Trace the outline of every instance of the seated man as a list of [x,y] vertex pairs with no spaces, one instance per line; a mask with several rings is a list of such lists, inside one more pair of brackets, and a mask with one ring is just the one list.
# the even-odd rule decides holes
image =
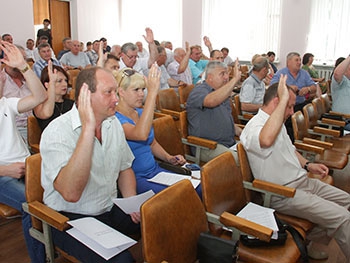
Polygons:
[[[230,150],[237,161],[237,155],[235,150],[229,148],[236,144],[234,136],[240,136],[241,130],[234,122],[232,115],[230,96],[236,84],[240,79],[240,71],[235,70],[234,76],[229,82],[229,76],[226,65],[222,62],[218,61],[210,61],[205,70],[206,79],[203,83],[196,85],[189,95],[186,106],[188,122],[188,134],[207,139],[216,141],[218,144],[215,150],[202,150],[200,159],[206,162],[226,151]],[[236,70],[239,63],[237,59],[235,65]]]
[[[46,36],[41,36],[38,42],[38,46],[34,49],[33,53],[34,59],[34,61],[36,61],[40,60],[40,56],[38,48],[39,45],[43,43],[48,43],[48,37]],[[56,57],[54,51],[52,49],[51,45],[49,44],[50,45],[51,53],[51,57],[52,59],[56,59]]]
[[190,43],[186,42],[186,50],[182,48],[176,48],[174,51],[174,61],[173,61],[167,66],[167,70],[168,72],[171,77],[179,82],[179,84],[182,82],[188,84],[192,84],[192,76],[191,71],[189,67],[189,61],[190,51],[189,44]]
[[[113,204],[112,199],[118,196],[118,192],[124,197],[136,196],[136,182],[134,173],[131,167],[134,157],[126,141],[122,126],[115,116],[115,106],[118,100],[116,95],[117,83],[111,72],[105,69],[97,67],[92,67],[81,71],[77,78],[75,98],[77,103],[70,111],[52,121],[43,132],[41,139],[40,148],[42,159],[42,185],[44,189],[44,200],[45,204],[72,219],[92,216],[121,232],[127,235],[140,234],[140,213],[134,213],[127,215],[117,206]],[[100,256],[68,234],[52,228],[53,240],[56,245],[82,262],[104,262]],[[133,258],[128,249],[112,258],[109,262],[133,262]]]
[[50,45],[47,43],[43,43],[38,46],[38,50],[40,57],[40,59],[35,62],[33,66],[33,69],[36,74],[39,78],[41,77],[41,73],[44,68],[48,65],[48,61],[50,61],[51,60],[53,65],[60,66],[61,68],[61,63],[56,59],[52,59],[52,53]]
[[31,219],[30,215],[24,212],[22,208],[22,203],[26,201],[24,180],[25,170],[25,159],[30,155],[29,151],[16,127],[15,116],[27,111],[31,110],[46,99],[46,93],[44,88],[35,74],[26,63],[20,50],[13,45],[4,41],[0,41],[0,50],[4,51],[5,57],[2,61],[8,66],[19,71],[25,80],[31,93],[21,98],[15,97],[10,98],[2,97],[2,93],[6,82],[6,73],[3,71],[0,72],[0,125],[1,129],[0,144],[0,202],[16,209],[22,212],[22,223],[23,231],[30,258],[32,263],[45,263],[45,253],[44,246],[30,235],[29,230],[31,226]]
[[[332,98],[333,103],[332,104],[332,110],[338,112],[345,114],[350,114],[350,106],[349,102],[350,96],[350,56],[349,56],[341,62],[335,69],[333,74],[331,86]],[[345,129],[350,131],[350,122],[345,127]]]
[[204,70],[209,61],[210,60],[205,60],[201,59],[202,55],[202,50],[201,46],[197,45],[190,47],[190,53],[189,66],[191,70],[192,78],[192,84],[197,84],[201,79],[204,72]]
[[[298,189],[293,198],[276,197],[272,199],[271,207],[279,212],[304,218],[313,222],[315,226],[307,235],[308,240],[327,244],[333,237],[347,258],[346,262],[350,262],[350,194],[317,179],[312,179],[307,176],[308,171],[323,177],[328,174],[328,169],[325,165],[310,162],[299,154],[289,139],[283,123],[293,112],[296,96],[293,90],[285,85],[287,76],[281,74],[279,82],[269,87],[266,91],[262,108],[246,125],[240,137],[242,143],[246,151],[254,177],[258,179]],[[327,258],[327,253],[313,250],[312,242],[309,246],[309,256],[316,259],[322,259]]]
[[81,70],[91,65],[90,61],[88,57],[85,52],[81,52],[80,49],[80,42],[77,40],[73,40],[72,43],[71,47],[71,51],[64,54],[63,55],[60,60],[63,66],[66,70],[73,69],[79,69]]
[[263,99],[265,92],[265,84],[262,80],[267,76],[269,69],[269,63],[267,59],[259,55],[254,61],[252,70],[249,76],[243,83],[240,92],[239,96],[241,103],[241,110],[247,112],[255,114],[262,105]]

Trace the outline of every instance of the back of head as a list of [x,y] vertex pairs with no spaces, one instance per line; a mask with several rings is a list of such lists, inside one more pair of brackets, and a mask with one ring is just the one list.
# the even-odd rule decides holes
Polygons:
[[257,71],[258,73],[261,69],[265,68],[269,68],[269,62],[267,58],[262,56],[259,56],[254,59],[252,65],[253,63],[253,71]]
[[[279,83],[277,82],[273,84],[266,89],[265,94],[263,100],[263,104],[264,106],[268,105],[271,100],[276,97],[278,97],[278,87]],[[295,92],[291,87],[287,85],[287,89],[290,91],[293,91],[294,94]]]

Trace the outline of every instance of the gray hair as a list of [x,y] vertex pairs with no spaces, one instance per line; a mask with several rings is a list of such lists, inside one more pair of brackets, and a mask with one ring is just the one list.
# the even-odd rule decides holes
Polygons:
[[291,59],[292,57],[296,56],[300,57],[300,54],[296,52],[292,52],[288,53],[287,57],[287,61]]
[[129,50],[134,51],[136,50],[137,52],[138,48],[135,44],[134,44],[130,42],[123,44],[121,48],[121,52],[125,54],[127,54],[127,53]]
[[262,56],[260,56],[256,58],[253,63],[253,70],[255,71],[259,71],[264,68],[269,68],[269,62],[267,58]]
[[210,74],[217,68],[222,68],[227,69],[227,65],[220,61],[209,61],[205,69],[205,79],[207,79],[208,75],[209,74]]

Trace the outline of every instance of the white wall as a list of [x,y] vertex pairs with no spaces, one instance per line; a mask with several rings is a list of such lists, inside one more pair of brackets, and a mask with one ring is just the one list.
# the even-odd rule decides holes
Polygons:
[[30,38],[35,39],[34,21],[33,14],[33,6],[32,1],[24,0],[13,0],[5,1],[3,0],[1,4],[0,27],[0,35],[7,33],[11,34],[13,37],[15,45],[16,44],[22,45],[24,48],[27,39]]

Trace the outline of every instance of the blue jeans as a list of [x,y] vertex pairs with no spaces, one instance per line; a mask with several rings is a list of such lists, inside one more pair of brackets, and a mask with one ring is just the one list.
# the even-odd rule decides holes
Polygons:
[[0,176],[0,203],[2,203],[12,207],[22,212],[22,226],[27,247],[30,258],[32,263],[45,263],[45,249],[43,244],[34,238],[30,236],[29,231],[31,224],[31,216],[23,211],[22,207],[22,203],[26,201],[25,196],[25,187],[23,179],[19,180],[11,177],[5,176]]

